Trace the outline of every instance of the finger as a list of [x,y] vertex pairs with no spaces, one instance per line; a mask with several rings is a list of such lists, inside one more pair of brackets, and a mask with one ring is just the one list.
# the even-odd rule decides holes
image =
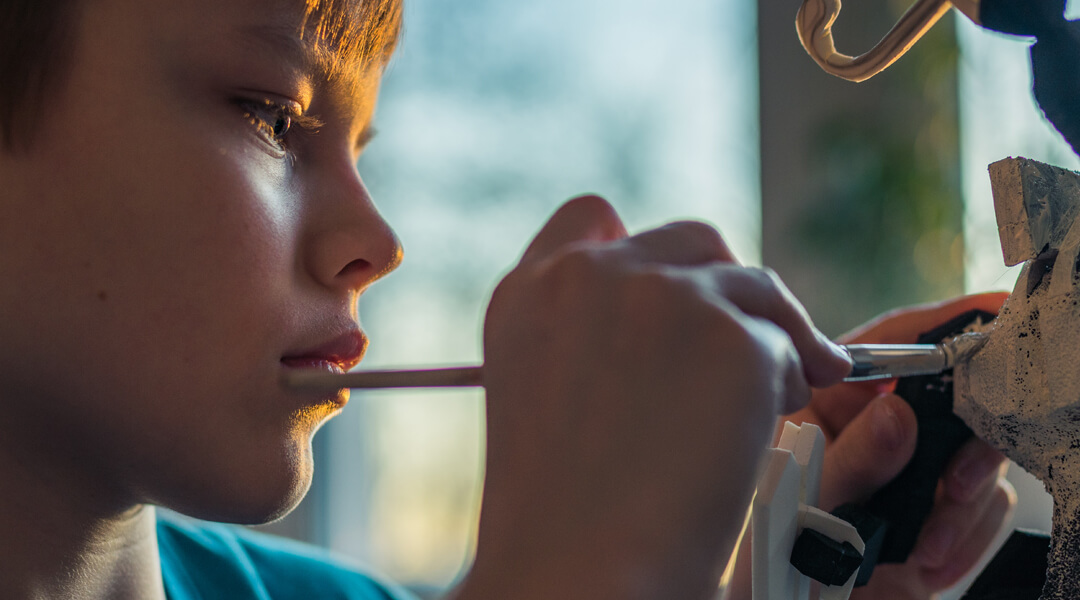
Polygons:
[[652,262],[672,265],[691,266],[714,262],[739,263],[717,229],[705,223],[693,221],[682,221],[673,223],[635,235],[621,242],[622,250],[645,262]]
[[[802,409],[808,404],[811,398],[811,389],[804,376],[800,358],[789,337],[781,328],[769,320],[749,315],[739,314],[741,311],[727,303],[727,312],[735,314],[752,341],[741,349],[746,352],[761,351],[769,357],[765,367],[751,367],[747,374],[755,373],[767,378],[769,387],[777,394],[770,398],[774,415],[785,414]],[[775,385],[778,381],[783,382],[782,388]],[[726,303],[721,297],[717,302]]]
[[[778,407],[781,414],[792,412],[805,407],[812,398],[812,390],[804,375],[804,371],[799,354],[792,345],[787,344],[787,357],[782,363],[784,386],[784,401],[782,407]],[[777,336],[784,336],[784,332],[777,332]]]
[[718,294],[747,314],[772,321],[788,334],[800,357],[805,378],[814,387],[825,387],[837,383],[850,373],[851,360],[849,355],[815,328],[804,308],[787,288],[771,270],[739,267],[728,265],[718,265],[704,275],[710,277]]
[[625,228],[613,207],[605,200],[597,196],[582,196],[569,201],[559,208],[534,238],[522,258],[521,263],[540,261],[551,256],[567,245],[577,242],[605,242],[624,238],[627,234]]
[[840,337],[842,343],[914,343],[920,333],[930,330],[953,318],[971,310],[981,310],[996,314],[1009,294],[1001,291],[963,297],[939,303],[920,305],[891,311]]
[[944,485],[947,497],[954,502],[962,503],[972,501],[980,491],[986,489],[997,477],[1006,459],[1002,454],[984,442],[973,437],[958,450],[951,460],[945,471]]
[[1003,526],[1010,518],[1016,504],[1015,489],[1003,478],[999,478],[993,485],[975,520],[970,517],[977,508],[969,504],[953,504],[950,510],[942,512],[939,518],[955,520],[967,518],[969,526],[964,535],[959,537],[942,552],[937,560],[931,561],[924,553],[922,534],[911,559],[917,564],[924,565],[921,570],[922,579],[929,589],[940,590],[952,586],[976,565]]
[[952,553],[971,533],[981,521],[993,500],[997,489],[997,476],[969,501],[963,502],[954,502],[939,488],[932,511],[924,523],[910,558],[914,563],[926,568],[936,569],[944,566],[953,559]]
[[822,497],[819,504],[828,511],[843,503],[863,501],[895,477],[904,467],[914,453],[917,429],[916,419],[911,407],[898,396],[890,394],[877,397],[866,406],[836,438],[832,445],[827,448],[822,476]]
[[847,427],[849,423],[863,411],[869,402],[880,395],[892,393],[892,386],[870,385],[876,382],[852,382],[833,386],[825,390],[817,391],[811,405],[814,417],[813,421],[819,424],[830,441]]

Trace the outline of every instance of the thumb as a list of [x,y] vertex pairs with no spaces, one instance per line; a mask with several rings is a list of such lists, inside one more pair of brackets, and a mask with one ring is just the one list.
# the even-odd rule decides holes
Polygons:
[[585,241],[603,242],[621,239],[627,236],[626,230],[615,210],[607,201],[598,196],[581,196],[567,202],[557,210],[535,237],[521,259],[521,263],[536,262],[550,257],[567,244]]
[[915,450],[917,427],[916,418],[910,406],[901,398],[893,394],[884,394],[873,399],[839,434],[826,451],[822,479],[820,505],[827,510],[848,502],[863,502],[898,474],[911,458]]

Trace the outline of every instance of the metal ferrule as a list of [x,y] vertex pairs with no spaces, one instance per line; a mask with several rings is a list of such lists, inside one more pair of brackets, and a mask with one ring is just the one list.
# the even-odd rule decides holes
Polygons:
[[899,345],[855,344],[844,346],[854,362],[851,373],[844,381],[858,381],[940,373],[950,366],[948,357],[942,345],[928,344]]

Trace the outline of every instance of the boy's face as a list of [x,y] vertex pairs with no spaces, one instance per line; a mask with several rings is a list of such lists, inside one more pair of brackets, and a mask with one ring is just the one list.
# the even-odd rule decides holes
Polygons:
[[[79,34],[64,82],[45,109],[43,125],[29,154],[0,154],[0,458],[71,475],[64,482],[85,481],[104,511],[138,502],[157,502],[201,517],[251,522],[277,516],[301,498],[311,477],[310,437],[323,421],[340,409],[348,396],[290,392],[278,383],[284,370],[301,366],[335,369],[354,365],[365,344],[357,329],[355,304],[361,289],[399,263],[401,246],[373,206],[355,168],[359,147],[368,138],[381,69],[379,64],[355,65],[329,79],[296,35],[304,13],[296,0],[98,0],[81,2]],[[322,123],[306,130],[298,113],[313,115]]]

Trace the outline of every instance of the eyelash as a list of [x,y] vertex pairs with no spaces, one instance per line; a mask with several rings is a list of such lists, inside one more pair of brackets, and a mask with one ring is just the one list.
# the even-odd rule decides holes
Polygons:
[[239,99],[235,101],[243,112],[243,117],[256,131],[260,138],[281,154],[287,150],[287,141],[293,126],[299,126],[303,130],[314,134],[323,124],[320,120],[312,116],[303,114],[295,107],[267,99],[257,100]]

